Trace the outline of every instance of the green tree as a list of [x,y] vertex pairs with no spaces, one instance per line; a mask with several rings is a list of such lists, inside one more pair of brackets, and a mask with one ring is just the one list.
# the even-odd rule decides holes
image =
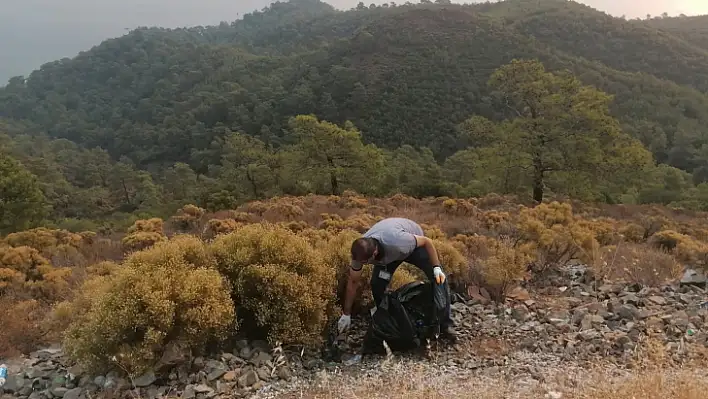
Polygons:
[[275,166],[275,156],[262,140],[241,133],[233,132],[226,136],[222,149],[222,157],[219,178],[224,186],[228,187],[230,192],[236,192],[239,196],[254,199],[261,198],[265,196],[273,195],[278,183],[278,171]]
[[[582,85],[580,81],[568,72],[552,73],[546,72],[544,66],[538,60],[514,60],[494,71],[488,83],[500,96],[503,106],[508,109],[511,118],[501,123],[500,128],[490,130],[497,133],[493,140],[481,149],[480,154],[493,158],[498,168],[506,172],[519,171],[523,173],[523,181],[530,182],[533,200],[542,202],[549,180],[560,178],[563,182],[560,190],[575,191],[580,186],[595,187],[618,177],[629,178],[634,170],[642,170],[651,164],[651,154],[637,141],[623,133],[618,122],[608,111],[613,97],[590,86]],[[477,130],[491,132],[487,127]]]
[[336,195],[349,188],[361,192],[369,192],[377,186],[377,182],[384,165],[384,158],[382,153],[375,145],[365,145],[362,141],[361,132],[348,121],[343,128],[326,121],[320,121],[313,115],[300,115],[289,120],[289,124],[293,138],[296,143],[288,150],[292,152],[291,161],[294,167],[290,170],[295,175],[307,180],[315,187],[315,191],[322,191]]
[[40,187],[37,177],[28,171],[20,162],[6,154],[0,154],[0,233],[6,233],[23,230],[33,227],[47,215],[49,211],[47,201]]

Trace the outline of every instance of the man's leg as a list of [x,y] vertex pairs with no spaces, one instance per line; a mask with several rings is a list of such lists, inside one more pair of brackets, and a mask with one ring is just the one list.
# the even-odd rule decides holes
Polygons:
[[[414,250],[413,252],[405,261],[417,267],[423,271],[432,284],[437,284],[434,277],[433,266],[427,251],[425,248],[419,247]],[[454,329],[454,324],[451,315],[450,297],[448,295],[448,302],[445,311],[445,317],[440,322],[442,332],[452,338],[456,337]]]
[[395,271],[403,261],[396,261],[398,262],[393,262],[385,266],[374,266],[372,272],[371,281],[370,283],[374,302],[377,307],[383,298],[385,291],[391,280]]

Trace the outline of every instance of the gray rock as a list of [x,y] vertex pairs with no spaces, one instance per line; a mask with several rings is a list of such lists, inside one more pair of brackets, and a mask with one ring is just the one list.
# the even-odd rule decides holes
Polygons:
[[659,296],[654,295],[647,298],[648,301],[656,305],[662,306],[666,304],[667,302],[666,298]]
[[240,377],[239,376],[238,383],[239,387],[244,388],[249,387],[258,382],[259,378],[256,372],[252,370],[250,370]]
[[207,376],[207,380],[211,382],[217,380],[223,376],[228,371],[224,368],[216,368],[218,369],[213,369]]
[[639,312],[637,308],[632,305],[623,305],[618,307],[615,313],[621,318],[625,320],[634,320],[639,318]]
[[15,393],[19,391],[24,385],[24,380],[22,377],[14,375],[8,375],[5,383],[2,388],[4,392],[11,393]]
[[519,305],[514,307],[511,313],[512,317],[517,321],[521,323],[525,322],[531,318],[530,312],[529,311],[525,305]]
[[80,388],[74,388],[69,390],[64,394],[63,398],[66,399],[79,399],[83,390]]
[[159,372],[171,369],[171,368],[176,366],[187,361],[189,356],[188,349],[174,342],[170,342],[166,347],[164,352],[160,359],[156,365],[155,370]]
[[196,397],[196,393],[195,386],[191,384],[186,386],[182,394],[181,398],[184,399],[193,399]]
[[680,281],[680,286],[687,285],[696,285],[705,287],[708,280],[705,273],[698,271],[694,269],[687,269],[682,277]]
[[284,366],[279,368],[277,374],[280,379],[288,381],[293,378],[293,374],[290,368]]
[[268,361],[272,361],[272,357],[269,353],[265,352],[259,350],[257,353],[253,354],[252,359],[251,357],[250,361],[254,366],[259,367]]
[[146,387],[152,385],[157,379],[157,378],[154,371],[152,370],[151,370],[137,378],[133,380],[133,384],[137,387]]
[[98,376],[94,378],[93,383],[99,387],[103,388],[106,382],[106,377],[102,376]]
[[210,387],[206,385],[202,384],[201,384],[194,386],[194,391],[198,394],[209,394],[214,392],[214,390]]
[[65,394],[69,391],[67,388],[61,387],[54,387],[56,388],[52,388],[50,391],[53,396],[60,397],[64,397]]

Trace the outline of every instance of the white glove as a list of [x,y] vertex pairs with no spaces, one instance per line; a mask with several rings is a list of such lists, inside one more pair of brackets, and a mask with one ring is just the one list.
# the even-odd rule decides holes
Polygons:
[[351,316],[349,315],[342,315],[339,320],[338,323],[338,329],[339,333],[343,332],[350,327],[351,323]]
[[436,266],[433,270],[435,279],[437,283],[437,284],[441,284],[445,281],[446,277],[442,270],[440,266]]

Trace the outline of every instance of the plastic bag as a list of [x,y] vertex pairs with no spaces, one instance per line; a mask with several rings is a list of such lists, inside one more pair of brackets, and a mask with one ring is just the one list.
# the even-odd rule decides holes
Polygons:
[[384,340],[392,351],[404,351],[419,348],[425,341],[439,331],[440,320],[444,319],[449,303],[450,293],[447,281],[440,285],[429,282],[417,281],[405,285],[397,290],[386,293],[384,297],[374,313],[364,341],[364,353],[383,353],[383,342]]

